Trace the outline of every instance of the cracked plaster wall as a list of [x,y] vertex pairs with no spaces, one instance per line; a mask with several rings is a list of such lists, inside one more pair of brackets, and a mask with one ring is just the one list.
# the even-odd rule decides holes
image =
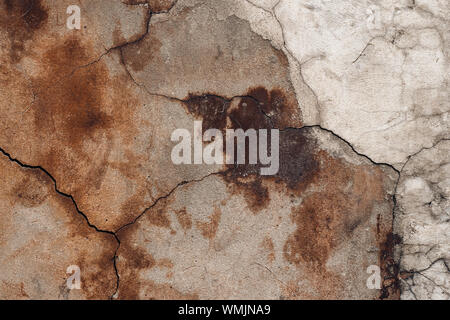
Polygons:
[[[177,298],[224,299],[379,299],[449,299],[448,180],[449,137],[448,104],[449,4],[445,1],[339,1],[247,0],[49,1],[5,1],[0,1],[0,77],[1,223],[2,277],[0,283],[0,298],[121,299]],[[205,128],[281,128],[280,171],[275,177],[260,177],[252,165],[235,168],[224,165],[175,166],[170,159],[170,135],[176,128],[192,128],[193,120],[203,120]],[[82,30],[69,30],[65,27],[66,7],[76,3],[82,11]],[[75,264],[81,267],[83,287],[80,291],[65,288],[66,268]],[[382,289],[368,289],[366,268],[372,264],[381,267]]]

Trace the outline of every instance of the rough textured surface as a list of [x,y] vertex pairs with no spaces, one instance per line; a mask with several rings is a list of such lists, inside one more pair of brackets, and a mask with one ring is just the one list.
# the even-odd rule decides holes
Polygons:
[[[0,278],[0,298],[5,299],[107,299],[116,291],[116,276],[113,264],[114,254],[117,244],[112,234],[102,233],[89,226],[83,216],[78,213],[71,199],[58,193],[55,189],[55,184],[45,173],[38,169],[24,168],[1,153],[0,164],[1,175],[0,180],[0,248],[2,253],[0,260],[2,271]],[[78,265],[82,271],[82,290],[69,290],[66,285],[67,268],[72,265]]]
[[397,190],[398,205],[397,210],[396,228],[403,239],[403,244],[401,250],[401,262],[400,267],[406,278],[403,284],[403,298],[409,299],[413,298],[422,299],[450,299],[450,271],[449,266],[450,252],[450,171],[448,159],[450,152],[450,140],[438,142],[432,149],[426,149],[411,157],[403,169],[402,174]]
[[[303,299],[322,298],[327,299],[378,298],[379,292],[358,285],[365,282],[367,265],[380,264],[381,252],[368,248],[378,248],[388,235],[392,221],[392,207],[391,198],[396,177],[392,169],[374,166],[367,159],[355,155],[347,145],[332,135],[317,129],[296,130],[286,132],[292,140],[297,139],[306,145],[303,150],[311,163],[308,168],[296,167],[296,171],[304,170],[304,175],[294,179],[263,179],[256,188],[252,183],[229,185],[222,175],[213,175],[198,182],[183,186],[146,212],[137,222],[117,233],[122,242],[118,252],[118,269],[122,279],[117,297],[124,299],[200,298],[225,299]],[[252,200],[258,196],[261,189],[265,190],[264,202]],[[286,159],[288,155],[283,153],[280,157]]]
[[[1,255],[0,298],[123,299],[230,299],[234,298],[259,299],[449,299],[449,135],[449,4],[445,1],[356,1],[240,0],[122,0],[76,1],[81,13],[81,30],[69,30],[66,26],[68,0],[0,0],[0,239]],[[280,168],[275,176],[260,176],[260,165],[174,165],[170,156],[174,144],[170,136],[175,129],[185,128],[192,132],[194,120],[203,120],[203,129],[280,129]],[[80,266],[82,289],[68,289],[66,285],[69,265]],[[381,287],[373,290],[366,285],[370,265],[381,268]]]

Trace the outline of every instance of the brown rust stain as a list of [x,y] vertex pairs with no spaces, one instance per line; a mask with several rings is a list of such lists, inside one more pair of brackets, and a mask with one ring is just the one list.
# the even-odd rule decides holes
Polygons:
[[186,208],[184,208],[181,210],[175,211],[175,214],[179,223],[184,230],[188,230],[192,228],[192,219],[191,215],[187,212]]
[[150,6],[151,11],[156,13],[170,10],[174,5],[177,2],[174,0],[148,0],[149,8]]
[[388,299],[392,299],[396,300],[400,298],[401,280],[401,275],[399,266],[399,262],[395,257],[394,251],[396,246],[402,243],[402,240],[400,236],[392,232],[392,220],[385,221],[384,222],[380,214],[377,218],[376,232],[379,250],[379,261],[378,261],[381,271],[382,285],[380,293],[380,300]]
[[[39,154],[35,162],[53,175],[67,192],[72,194],[82,204],[91,201],[90,194],[98,192],[109,168],[117,170],[131,180],[145,179],[145,174],[139,164],[144,159],[130,151],[137,133],[139,123],[133,120],[136,110],[140,105],[138,96],[133,91],[133,84],[126,73],[111,75],[106,60],[120,59],[112,52],[96,61],[90,56],[94,45],[87,39],[81,39],[75,32],[55,41],[51,40],[40,58],[41,72],[31,78],[36,98],[25,115],[33,121],[33,139],[37,141],[46,141],[47,148],[35,152]],[[144,200],[149,191],[148,184],[138,188],[135,195],[130,196],[115,219],[121,218],[120,222],[112,220],[106,223],[113,229],[128,222],[143,210],[147,204]],[[126,156],[126,161],[110,163],[109,158],[116,139],[120,139]]]
[[218,96],[207,94],[201,96],[193,95],[189,95],[188,99],[186,99],[185,105],[188,111],[200,120],[200,118],[203,122],[203,130],[214,129],[224,130],[227,125],[227,111],[230,106],[230,101]]
[[306,196],[300,206],[292,209],[292,220],[297,226],[297,231],[289,237],[284,249],[285,257],[289,262],[296,264],[305,263],[313,268],[323,270],[332,250],[349,237],[357,226],[368,219],[376,202],[383,200],[383,183],[381,174],[378,170],[365,166],[351,166],[331,157],[322,151],[318,155],[321,161],[320,168],[312,183],[320,189]]
[[215,237],[218,230],[219,225],[222,213],[220,209],[221,208],[215,207],[214,211],[210,217],[208,222],[199,222],[199,221],[196,223],[197,227],[201,232],[202,236],[207,239],[212,239]]
[[80,267],[81,275],[82,287],[81,289],[87,300],[98,299],[108,299],[114,292],[116,285],[116,279],[114,267],[114,251],[117,244],[110,243],[109,247],[105,249],[102,253],[97,255],[94,257],[82,256],[84,255],[79,256],[76,265]]
[[[76,63],[88,59],[88,49],[82,46],[79,39],[75,37],[69,37],[46,52],[42,60],[43,64],[49,67],[49,72],[36,80],[37,85],[37,102],[33,105],[34,119],[37,132],[41,132],[47,135],[56,134],[60,143],[81,152],[83,144],[86,140],[95,141],[96,134],[113,126],[113,119],[104,108],[105,84],[109,81],[109,76],[105,66],[101,63],[96,63],[86,68],[82,68],[71,74],[73,70],[77,67]],[[67,75],[63,80],[54,83],[57,75]]]
[[41,0],[2,0],[2,10],[6,11],[0,15],[0,27],[6,29],[10,42],[10,57],[13,63],[19,62],[25,50],[25,44],[34,37],[35,32],[44,27],[48,18],[48,10],[43,5]]
[[327,270],[326,264],[332,252],[342,243],[350,238],[357,227],[369,219],[376,204],[384,200],[383,185],[383,176],[380,168],[363,165],[351,165],[331,157],[326,152],[322,151],[317,154],[317,160],[320,165],[317,172],[312,178],[309,185],[317,190],[306,193],[302,202],[299,206],[292,209],[292,220],[297,226],[297,230],[288,237],[283,249],[285,260],[301,268],[305,266],[324,296],[333,297],[333,291],[321,283],[336,282],[335,289],[342,284],[338,277]]
[[[249,89],[246,94],[240,97],[236,97],[239,101],[237,108],[231,108],[231,100],[212,93],[208,93],[201,95],[189,94],[187,98],[183,100],[187,110],[197,118],[203,120],[204,130],[212,128],[223,130],[226,128],[233,129],[241,128],[245,130],[252,128],[255,129],[283,128],[288,126],[293,115],[299,112],[297,103],[288,98],[288,94],[281,89],[276,89],[268,90],[262,87],[255,87]],[[228,126],[228,118],[232,123]]]
[[[292,114],[298,113],[298,106],[296,101],[290,101],[287,94],[281,89],[275,89],[269,90],[262,87],[255,87],[249,89],[245,95],[235,99],[240,99],[237,107],[233,106],[233,101],[213,94],[197,95],[190,94],[185,101],[186,110],[196,118],[203,121],[203,131],[212,128],[218,129],[225,133],[225,129],[262,129],[283,128],[289,125]],[[261,165],[239,164],[227,165],[227,169],[223,174],[224,179],[229,183],[229,188],[232,194],[239,194],[244,193],[249,208],[256,214],[268,205],[270,198],[266,181],[284,182],[290,189],[297,189],[298,185],[312,177],[317,169],[317,161],[314,156],[315,142],[302,132],[294,130],[285,130],[280,133],[280,169],[277,175],[270,177],[262,177],[259,173]],[[246,145],[246,154],[248,157],[248,145]]]
[[250,89],[247,94],[247,96],[251,97],[257,101],[259,105],[258,108],[271,118],[271,120],[276,127],[283,128],[290,125],[292,117],[300,117],[300,110],[298,106],[297,101],[291,98],[280,89],[276,88],[271,90],[270,91],[262,87],[256,87]]
[[395,258],[394,252],[394,248],[398,245],[402,243],[401,237],[390,232],[386,236],[384,241],[379,244],[380,253],[379,258],[379,263],[381,271],[382,282],[382,286],[380,294],[380,300],[388,299],[396,300],[400,299],[401,287],[400,273],[399,262]]
[[228,186],[233,194],[244,194],[249,208],[256,214],[269,205],[270,199],[269,189],[280,188],[282,185],[287,187],[287,191],[299,195],[308,185],[313,179],[317,173],[319,166],[319,161],[315,155],[316,151],[316,141],[306,130],[288,129],[280,132],[279,159],[279,170],[277,174],[273,176],[260,176],[260,165],[240,165],[228,166],[228,170],[223,173],[224,179],[232,185]]

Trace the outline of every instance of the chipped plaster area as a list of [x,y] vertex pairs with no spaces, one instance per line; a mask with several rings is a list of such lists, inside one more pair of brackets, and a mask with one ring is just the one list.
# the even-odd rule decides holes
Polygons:
[[[0,299],[430,299],[449,299],[449,168],[448,73],[449,4],[445,1],[342,1],[338,5],[328,1],[267,0],[62,0],[0,0],[0,250]],[[259,165],[175,165],[171,160],[173,130],[184,128],[192,132],[194,121],[203,121],[203,129],[280,129],[280,170],[273,176],[261,176]],[[81,30],[66,29],[67,6],[75,4],[81,9]],[[68,267],[76,264],[81,270],[81,289],[68,289]],[[369,266],[379,266],[381,281],[379,289],[367,286]]]

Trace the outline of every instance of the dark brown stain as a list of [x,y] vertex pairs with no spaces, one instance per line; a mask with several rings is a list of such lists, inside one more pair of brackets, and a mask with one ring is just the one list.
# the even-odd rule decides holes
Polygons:
[[268,90],[262,87],[256,87],[248,90],[247,96],[254,98],[259,103],[259,107],[266,115],[270,116],[271,121],[274,123],[275,127],[282,128],[290,125],[292,117],[300,117],[300,110],[298,106],[297,101],[293,101],[293,98],[289,99],[287,94],[286,94],[280,89],[276,89]]
[[10,55],[11,60],[15,63],[20,60],[25,49],[25,43],[34,38],[34,34],[46,24],[48,17],[48,11],[42,4],[41,0],[3,0],[2,4],[6,11],[0,18],[0,26],[6,29],[11,44]]
[[224,130],[227,125],[227,111],[231,102],[222,97],[207,94],[202,96],[190,95],[186,101],[185,105],[188,111],[192,114],[198,119],[203,121],[203,130],[214,129]]
[[401,288],[400,272],[399,263],[395,258],[394,254],[394,250],[396,246],[402,243],[401,237],[391,232],[388,232],[383,241],[379,245],[380,254],[379,255],[379,263],[381,271],[382,285],[380,295],[380,300],[388,299],[392,299],[397,300],[400,298]]
[[279,159],[279,170],[277,174],[273,176],[261,176],[260,173],[261,164],[253,165],[248,164],[244,165],[228,165],[228,169],[223,174],[226,181],[232,183],[231,192],[234,194],[244,193],[250,209],[256,213],[265,208],[270,203],[270,195],[267,189],[283,185],[287,187],[288,191],[296,194],[300,194],[312,180],[317,173],[319,166],[319,161],[315,154],[316,152],[316,140],[310,135],[308,130],[287,129],[280,132]]
[[[290,122],[290,117],[297,112],[298,106],[296,102],[290,102],[283,90],[279,89],[268,90],[262,87],[250,88],[244,96],[240,97],[237,106],[232,101],[214,94],[196,95],[190,94],[185,101],[186,108],[195,118],[203,121],[203,130],[214,128],[221,130],[224,134],[226,129],[266,129],[285,128]],[[292,189],[297,189],[298,185],[304,182],[314,174],[318,165],[313,153],[315,149],[315,141],[299,130],[290,130],[280,131],[280,168],[278,174],[272,177],[261,177],[260,172],[260,165],[242,164],[227,165],[227,169],[223,174],[226,181],[230,183],[231,192],[235,194],[244,193],[250,209],[256,213],[268,205],[270,201],[269,193],[265,182],[274,180],[278,183],[282,182]],[[245,152],[248,158],[248,145]]]
[[[398,300],[400,297],[400,289],[401,279],[403,276],[400,271],[399,262],[395,256],[395,249],[397,246],[402,244],[402,238],[398,235],[393,233],[392,226],[393,225],[392,216],[385,216],[379,215],[377,216],[376,233],[379,251],[378,264],[381,270],[382,285],[379,298],[382,300],[387,299],[392,300]],[[391,210],[394,210],[394,201],[391,202]]]

